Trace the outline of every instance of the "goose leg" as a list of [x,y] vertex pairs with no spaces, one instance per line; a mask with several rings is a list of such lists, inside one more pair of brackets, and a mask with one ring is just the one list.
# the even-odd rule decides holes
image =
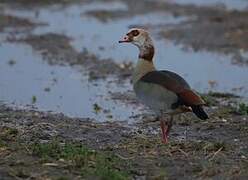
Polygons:
[[162,141],[165,145],[168,141],[168,133],[167,130],[168,132],[168,127],[167,122],[163,121],[165,120],[161,118],[160,121],[160,125],[162,133]]
[[160,124],[162,132],[162,139],[163,143],[166,143],[164,144],[168,143],[168,139],[169,133],[171,129],[173,121],[173,116],[171,116],[169,121],[168,122],[166,121],[162,118],[160,120]]

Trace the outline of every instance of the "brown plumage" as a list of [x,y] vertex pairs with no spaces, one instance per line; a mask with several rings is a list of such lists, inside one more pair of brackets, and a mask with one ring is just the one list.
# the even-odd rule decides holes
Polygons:
[[[120,42],[120,43],[127,42],[133,44],[139,48],[139,59],[134,71],[133,76],[133,84],[134,90],[137,96],[141,101],[152,109],[157,113],[160,120],[160,126],[161,124],[163,142],[167,142],[167,137],[172,126],[173,115],[181,113],[186,112],[192,111],[198,118],[203,119],[207,119],[208,117],[203,108],[203,106],[205,103],[201,97],[195,92],[191,89],[189,85],[182,77],[175,73],[170,71],[157,71],[154,66],[153,61],[154,52],[154,48],[152,40],[149,35],[145,30],[136,28],[130,30]],[[166,114],[171,116],[170,121],[165,121],[163,117]]]

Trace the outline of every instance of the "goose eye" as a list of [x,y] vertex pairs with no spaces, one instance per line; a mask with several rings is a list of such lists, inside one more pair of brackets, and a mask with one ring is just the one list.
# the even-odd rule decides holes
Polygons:
[[133,30],[132,33],[133,36],[138,36],[139,35],[139,31],[137,30]]

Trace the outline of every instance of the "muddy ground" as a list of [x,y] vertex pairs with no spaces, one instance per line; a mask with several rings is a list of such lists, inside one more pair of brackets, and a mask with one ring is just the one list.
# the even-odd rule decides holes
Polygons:
[[[175,118],[174,125],[170,137],[170,142],[166,145],[161,143],[159,122],[150,122],[156,118],[149,114],[142,115],[141,121],[137,121],[130,125],[124,122],[108,122],[100,123],[91,118],[72,118],[61,114],[11,108],[8,104],[1,104],[0,109],[0,179],[248,179],[248,106],[240,103],[243,99],[229,94],[215,93],[202,94],[208,105],[206,109],[210,116],[209,121],[201,121],[191,114]],[[168,30],[163,30],[163,24],[155,27],[148,24],[146,28],[157,31],[158,36],[178,42],[196,50],[206,50],[233,55],[234,62],[238,62],[242,65],[248,62],[241,54],[248,49],[247,40],[244,35],[248,30],[247,17],[247,12],[229,11],[223,8],[199,7],[191,5],[178,5],[165,2],[135,1],[123,1],[128,7],[127,11],[90,11],[85,14],[106,21],[117,18],[124,18],[137,14],[143,14],[156,11],[166,11],[176,16],[186,16],[190,18],[176,25],[171,25]],[[117,85],[126,79],[130,78],[133,66],[131,63],[117,63],[112,59],[103,59],[85,49],[78,52],[71,44],[71,38],[63,34],[49,33],[41,35],[27,34],[19,38],[20,28],[24,32],[30,32],[30,28],[43,25],[42,22],[33,22],[28,19],[0,14],[0,31],[8,36],[6,41],[14,43],[21,43],[30,45],[36,51],[40,53],[45,61],[52,65],[57,64],[65,66],[79,67],[83,74],[88,74],[90,80],[103,79],[109,77],[115,77]],[[115,92],[111,97],[129,105],[134,104],[138,107],[140,105],[131,93],[121,93]],[[12,2],[6,1],[3,5],[12,5]],[[205,37],[205,32],[209,32],[209,36]],[[17,6],[23,6],[23,1]],[[187,128],[187,140],[185,132]]]
[[[93,119],[77,118],[71,118],[67,117],[62,114],[54,114],[43,112],[24,110],[15,110],[4,105],[0,106],[1,130],[0,152],[1,164],[0,172],[3,179],[24,179],[28,178],[41,179],[79,179],[84,178],[89,179],[93,178],[107,179],[112,176],[116,179],[200,179],[216,178],[229,179],[246,179],[248,175],[248,158],[247,154],[248,148],[248,135],[247,137],[248,116],[243,112],[233,106],[226,104],[234,104],[230,99],[224,98],[217,98],[221,102],[225,102],[226,105],[220,105],[217,101],[207,110],[211,118],[207,121],[202,121],[189,114],[182,117],[177,116],[170,137],[170,142],[167,144],[162,144],[159,133],[159,122],[146,122],[153,117],[145,116],[142,121],[134,125],[130,126],[124,123],[109,122],[103,123],[96,123]],[[89,159],[89,157],[77,150],[78,147],[82,148],[82,145],[90,149],[89,152],[100,153],[104,153],[105,158],[104,163],[108,163],[116,162],[103,171],[99,173],[97,167],[98,159]],[[78,165],[80,156],[84,162],[85,159],[93,164],[82,164]],[[187,127],[187,139],[185,140],[185,131]],[[63,147],[71,147],[70,152]],[[94,169],[93,173],[89,172],[88,168]],[[207,96],[210,98],[217,96]]]

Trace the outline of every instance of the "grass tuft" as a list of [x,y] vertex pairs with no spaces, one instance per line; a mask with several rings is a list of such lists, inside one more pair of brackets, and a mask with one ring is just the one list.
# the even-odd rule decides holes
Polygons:
[[242,115],[248,115],[248,104],[242,103],[240,103],[238,107],[238,113],[240,113]]
[[36,103],[37,99],[37,97],[33,95],[32,98],[31,102],[32,100],[32,104]]
[[217,105],[217,100],[215,98],[208,94],[201,94],[202,99],[204,100],[207,106],[213,106]]
[[236,95],[231,93],[216,92],[214,92],[211,91],[207,94],[210,96],[218,98],[238,98],[240,97]]
[[115,155],[104,152],[96,152],[95,150],[91,150],[79,144],[75,144],[69,143],[61,144],[56,141],[48,143],[36,143],[32,145],[32,149],[33,155],[39,156],[44,160],[56,160],[63,159],[75,168],[80,168],[82,173],[80,174],[84,177],[97,177],[104,180],[106,179],[120,180],[129,179],[126,171],[121,170],[124,166],[124,162]]
[[1,140],[12,140],[16,138],[18,134],[18,130],[14,128],[4,127],[3,126],[0,130],[0,136]]

